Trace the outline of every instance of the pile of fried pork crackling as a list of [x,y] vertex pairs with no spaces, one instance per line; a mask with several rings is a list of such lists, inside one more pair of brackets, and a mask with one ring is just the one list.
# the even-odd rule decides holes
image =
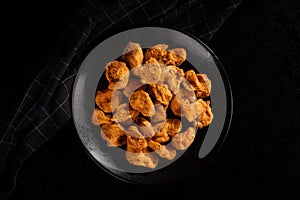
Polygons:
[[130,164],[150,168],[154,168],[158,165],[159,159],[164,159],[173,160],[176,156],[177,150],[181,151],[186,149],[191,145],[195,138],[197,132],[197,128],[202,129],[212,123],[213,115],[209,98],[211,90],[211,83],[206,74],[197,73],[191,69],[184,71],[182,68],[187,57],[185,49],[181,48],[168,49],[168,44],[157,44],[143,51],[139,43],[129,42],[124,49],[123,53],[120,57],[106,64],[105,69],[105,77],[108,83],[106,88],[96,91],[95,102],[95,108],[92,115],[92,124],[101,126],[100,136],[106,141],[108,147],[121,147],[125,150],[125,156]]

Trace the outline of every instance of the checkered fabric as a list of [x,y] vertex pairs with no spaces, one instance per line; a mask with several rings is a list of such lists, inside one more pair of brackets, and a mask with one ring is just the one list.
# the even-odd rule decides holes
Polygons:
[[142,26],[159,26],[177,29],[191,34],[205,42],[208,42],[227,18],[239,4],[241,0],[184,0],[170,1],[148,0],[124,0],[112,1],[87,0],[78,11],[62,38],[61,42],[54,47],[52,53],[41,63],[44,67],[31,84],[5,132],[0,133],[0,170],[1,176],[0,181],[4,182],[4,194],[8,194],[15,188],[17,173],[25,159],[31,155],[36,149],[42,145],[65,124],[72,119],[71,106],[71,97],[72,87],[79,67],[81,63],[90,50],[106,38],[120,31],[131,28]]

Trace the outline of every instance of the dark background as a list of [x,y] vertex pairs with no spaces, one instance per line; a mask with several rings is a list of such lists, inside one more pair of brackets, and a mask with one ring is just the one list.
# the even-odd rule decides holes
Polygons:
[[[167,197],[171,194],[175,194],[179,198],[227,198],[238,197],[243,199],[251,195],[255,197],[284,197],[289,199],[288,195],[299,194],[300,174],[300,147],[299,112],[300,44],[300,2],[296,0],[271,0],[267,1],[244,1],[227,20],[208,45],[216,54],[222,62],[230,80],[233,92],[234,108],[232,123],[228,136],[220,152],[197,174],[192,177],[187,177],[178,183],[147,187],[125,183],[114,178],[102,171],[87,155],[78,138],[72,121],[32,155],[24,164],[18,176],[16,189],[10,199],[94,199],[117,198],[149,198]],[[44,1],[35,1],[13,2],[3,7],[9,14],[1,17],[4,36],[3,53],[2,76],[0,80],[1,130],[5,127],[30,84],[39,71],[43,66],[39,65],[39,61],[60,38],[72,17],[84,1],[80,0],[69,1],[48,0]]]

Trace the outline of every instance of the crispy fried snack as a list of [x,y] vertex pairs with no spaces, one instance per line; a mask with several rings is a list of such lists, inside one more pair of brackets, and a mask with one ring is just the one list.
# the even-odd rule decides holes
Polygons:
[[166,127],[167,133],[171,136],[176,135],[177,133],[181,131],[182,127],[182,125],[181,120],[174,118],[170,118],[168,119],[167,119],[165,124],[164,127],[165,129]]
[[148,93],[142,90],[138,90],[133,93],[130,98],[130,105],[133,109],[138,111],[142,113],[144,116],[148,116],[148,117],[152,116],[155,112],[154,106],[150,97]]
[[174,95],[171,101],[170,106],[171,109],[174,114],[181,117],[182,115],[183,117],[183,112],[181,108],[182,107],[181,104],[182,106],[181,102],[177,96],[178,95]]
[[176,154],[176,150],[171,147],[164,145],[161,144],[152,140],[149,140],[148,142],[148,146],[157,153],[160,157],[165,158],[169,160],[173,160],[175,158]]
[[155,123],[165,121],[167,117],[166,109],[163,105],[159,104],[154,104],[155,110],[155,111],[154,115],[150,117],[150,119],[151,123]]
[[107,145],[111,147],[121,146],[126,143],[126,136],[124,128],[121,125],[114,123],[110,124],[103,124],[101,127],[101,137],[105,140],[107,141]]
[[168,50],[167,53],[167,58],[165,64],[166,65],[173,65],[178,66],[182,64],[186,59],[186,53],[185,49],[181,48],[176,48],[174,49]]
[[171,143],[174,148],[178,150],[184,150],[188,148],[192,143],[194,140],[196,133],[196,131],[194,127],[188,127],[186,131],[177,134],[172,137],[172,141]]
[[168,74],[169,76],[169,66],[165,66],[161,65],[161,73],[159,81],[156,83],[161,84],[166,84],[169,77]]
[[158,162],[158,156],[153,153],[145,153],[143,152],[135,153],[128,151],[126,151],[125,155],[128,162],[134,165],[141,166],[154,169],[157,166]]
[[107,64],[105,68],[106,71],[105,72],[106,78],[108,81],[109,82],[108,89],[112,90],[116,90],[125,88],[128,82],[129,76],[130,75],[129,70],[125,63],[123,62],[115,61],[114,61],[107,63]]
[[136,67],[140,67],[142,65],[144,57],[142,49],[140,46],[140,44],[138,43],[129,42],[126,46],[124,50],[123,54],[121,57],[121,58],[130,68],[131,69]]
[[135,121],[135,122],[138,126],[140,131],[143,135],[144,138],[148,138],[152,137],[155,133],[154,132],[151,124],[148,120],[143,117],[137,117]]
[[162,130],[156,133],[154,137],[153,135],[153,141],[160,143],[165,143],[170,141],[171,139],[171,138],[168,133],[168,132],[163,129]]
[[121,103],[122,99],[122,95],[120,91],[113,91],[106,89],[107,90],[97,91],[95,101],[96,105],[102,110],[106,113],[110,113]]
[[204,98],[209,96],[211,91],[211,83],[210,78],[209,80],[206,74],[197,74],[198,81],[203,85],[205,85],[205,86],[203,90],[200,90],[196,92],[196,96],[199,98]]
[[112,120],[117,123],[121,123],[126,121],[127,120],[131,117],[129,109],[129,105],[126,103],[122,103],[124,104],[119,105],[115,110],[112,117]]
[[[195,100],[197,99],[193,89],[187,82],[185,79],[181,82],[181,86],[177,94],[173,96],[172,101],[171,99],[170,107],[172,111],[175,115],[183,117],[185,114],[189,116],[187,117],[189,120],[190,118],[188,117],[193,115],[194,111],[196,115],[197,115],[198,111],[196,110],[191,110],[193,109],[190,104],[197,101]],[[191,113],[187,113],[189,112],[193,112]]]
[[178,75],[176,76],[183,77],[184,76],[184,72],[183,69],[182,69],[178,67],[173,65],[170,65],[166,67],[171,70],[175,70],[174,74],[175,73]]
[[[134,138],[143,138],[143,136],[138,129],[137,126],[129,126],[127,130],[126,131],[126,135],[129,136],[133,137]],[[144,148],[146,148],[145,146]]]
[[101,127],[100,135],[107,142],[107,146],[112,147],[120,147],[126,150],[125,157],[130,164],[153,169],[158,165],[158,158],[169,160],[175,159],[178,150],[186,150],[193,142],[197,132],[196,128],[202,129],[212,123],[213,115],[211,108],[210,101],[202,99],[209,97],[211,90],[211,83],[206,74],[197,73],[193,70],[184,71],[180,66],[184,66],[187,56],[185,49],[181,48],[168,49],[168,44],[158,44],[148,48],[144,54],[142,49],[139,43],[129,42],[126,46],[119,60],[115,60],[108,63],[105,67],[105,76],[108,82],[107,88],[97,91],[95,98],[96,107],[93,111],[91,119],[92,123]]
[[[119,118],[120,122],[119,123],[124,127],[128,127],[132,125],[136,120],[140,113],[137,111],[133,109],[127,104],[126,108],[124,105],[126,111],[122,110],[121,111],[122,107],[118,108],[120,109],[120,116],[121,117],[116,117],[117,119]],[[126,116],[127,115],[129,116]]]
[[194,102],[198,99],[197,98],[194,91],[193,86],[190,85],[187,80],[183,79],[181,83],[180,89],[177,95],[178,95],[179,100],[183,102],[187,100],[190,102]]
[[109,114],[104,113],[101,109],[97,108],[95,108],[92,115],[92,123],[95,125],[109,124],[112,123],[112,116],[113,115]]
[[160,143],[164,143],[170,141],[171,138],[170,137],[167,131],[167,128],[165,126],[165,122],[162,122],[158,123],[152,126],[153,130],[155,135],[152,138],[153,141]]
[[151,58],[155,58],[159,63],[164,64],[166,59],[167,54],[167,50],[168,46],[167,44],[158,44],[156,45],[155,45],[146,50],[145,55],[145,59],[146,61]]
[[160,65],[160,64],[154,57],[150,57],[149,59],[144,62],[147,64],[155,64]]
[[193,120],[197,120],[199,116],[200,112],[199,105],[198,101],[196,101],[192,103],[187,103],[182,105],[182,108],[184,115],[189,122],[193,122]]
[[160,143],[164,143],[169,141],[171,139],[170,136],[173,136],[177,134],[181,130],[182,126],[180,119],[170,118],[165,121],[162,127],[163,128],[160,128],[161,126],[160,122],[158,125],[155,125],[160,127],[158,128],[155,127],[154,130],[156,130],[155,134],[152,139],[153,139],[153,141]]
[[187,70],[189,71],[186,71],[184,77],[185,75],[186,80],[191,84],[196,92],[196,96],[199,98],[204,98],[209,96],[210,95],[211,85],[210,81],[207,77],[207,75],[203,74],[196,74],[195,71],[191,70]]
[[157,102],[167,106],[172,98],[172,94],[170,90],[169,90],[167,85],[163,84],[150,84],[149,87],[149,94],[153,96],[156,100]]
[[140,67],[133,69],[132,72],[135,75],[140,77],[140,81],[145,84],[157,83],[160,79],[161,73],[161,67],[159,63],[146,63]]
[[154,152],[150,153],[147,149],[147,145],[148,147],[147,141],[138,130],[135,126],[131,126],[127,132],[128,132],[127,140],[127,144],[125,156],[129,163],[133,164],[133,165],[146,167],[150,168],[154,168],[157,166],[158,162],[158,156],[153,153]]
[[198,102],[199,110],[200,113],[199,118],[198,127],[201,129],[206,126],[210,125],[213,119],[213,114],[211,110],[210,103],[210,101],[203,101],[202,99],[198,99],[197,102]]
[[163,126],[164,128],[165,121],[161,121],[163,122],[153,123],[152,128],[154,132],[155,135],[162,130]]
[[164,81],[168,87],[170,91],[174,94],[177,94],[179,92],[180,88],[180,84],[182,81],[184,77],[184,75],[183,70],[175,66],[166,66],[164,70]]
[[136,110],[135,110],[130,106],[129,105],[129,110],[130,116],[133,121],[135,121],[138,116],[139,116],[140,112]]
[[155,58],[158,62],[164,65],[173,65],[178,66],[182,64],[186,59],[186,53],[185,49],[181,48],[175,48],[167,51],[168,45],[164,44],[158,44],[153,46],[148,49],[147,50],[145,54],[145,59],[146,61],[151,58]]
[[140,152],[147,147],[147,142],[145,138],[143,136],[139,131],[136,126],[130,126],[126,132],[127,138],[127,149],[125,150],[132,152],[138,153]]

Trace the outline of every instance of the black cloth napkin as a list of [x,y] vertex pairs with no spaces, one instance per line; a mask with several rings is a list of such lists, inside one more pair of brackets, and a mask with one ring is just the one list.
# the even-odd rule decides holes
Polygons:
[[118,32],[131,28],[143,26],[159,26],[177,29],[191,34],[207,43],[239,4],[241,0],[184,0],[170,1],[148,0],[144,1],[138,0],[124,0],[113,1],[87,0],[83,5],[71,21],[67,30],[58,44],[54,46],[51,52],[41,63],[44,67],[33,81],[31,85],[28,89],[15,114],[11,120],[6,130],[0,134],[0,180],[4,186],[0,188],[2,197],[8,196],[14,189],[16,185],[16,179],[18,172],[26,158],[32,154],[72,118],[71,107],[71,96],[73,83],[81,63],[92,48],[108,37]]

